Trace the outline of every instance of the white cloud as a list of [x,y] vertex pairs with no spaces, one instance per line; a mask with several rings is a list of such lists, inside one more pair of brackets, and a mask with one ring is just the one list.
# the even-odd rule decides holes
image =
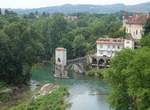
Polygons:
[[3,8],[34,8],[41,7],[52,6],[65,4],[69,3],[70,4],[94,4],[98,5],[109,4],[119,3],[130,4],[136,4],[144,2],[146,2],[150,1],[150,0],[0,0],[0,7]]

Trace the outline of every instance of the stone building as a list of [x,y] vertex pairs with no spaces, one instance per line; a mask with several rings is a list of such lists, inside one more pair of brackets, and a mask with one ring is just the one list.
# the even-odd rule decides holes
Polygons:
[[96,41],[97,47],[97,56],[104,57],[102,56],[107,57],[109,57],[110,58],[114,56],[116,52],[118,52],[122,50],[123,48],[127,48],[134,49],[134,39],[131,38],[133,37],[127,37],[126,39],[120,38],[100,38]]
[[126,33],[132,34],[130,35],[134,38],[132,39],[139,40],[140,40],[143,34],[144,29],[143,28],[149,17],[149,14],[136,13],[131,16],[126,16],[128,15],[123,16],[123,27],[127,28],[126,29]]

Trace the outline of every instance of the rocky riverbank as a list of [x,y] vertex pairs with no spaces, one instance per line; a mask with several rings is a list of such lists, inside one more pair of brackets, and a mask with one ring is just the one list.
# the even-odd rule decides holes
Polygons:
[[29,109],[36,110],[53,110],[58,109],[65,110],[65,108],[70,104],[66,101],[65,100],[65,96],[69,95],[69,94],[66,88],[56,84],[55,84],[50,83],[46,84],[40,88],[38,86],[38,90],[33,90],[35,91],[30,90],[26,90],[26,87],[22,88],[16,87],[8,87],[2,90],[1,89],[0,96],[1,101],[0,106],[1,110],[31,110]]
[[37,97],[32,99],[32,100],[25,102],[22,103],[14,107],[13,107],[10,109],[8,110],[32,110],[30,109],[35,110],[65,110],[65,108],[70,104],[65,101],[65,96],[68,95],[68,92],[66,88],[64,87],[59,87],[58,85],[48,84],[46,85],[44,85],[39,92],[41,93],[40,96]]

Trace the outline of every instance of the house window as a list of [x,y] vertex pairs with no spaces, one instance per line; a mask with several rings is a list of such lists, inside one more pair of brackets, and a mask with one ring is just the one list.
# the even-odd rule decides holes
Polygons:
[[120,49],[120,46],[118,46],[118,49]]
[[60,64],[61,61],[59,57],[57,60]]
[[138,35],[138,30],[136,30],[136,35]]
[[115,47],[115,45],[113,45],[113,50]]

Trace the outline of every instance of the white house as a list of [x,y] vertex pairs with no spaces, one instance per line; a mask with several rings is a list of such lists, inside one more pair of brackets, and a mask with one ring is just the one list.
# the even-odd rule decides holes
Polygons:
[[110,57],[110,58],[114,56],[116,52],[120,51],[124,48],[127,48],[134,49],[134,40],[130,37],[126,39],[120,38],[100,38],[96,41],[97,47],[97,56],[103,57],[102,56]]
[[126,16],[128,15],[124,16],[123,17],[123,27],[125,27],[126,31],[126,33],[132,34],[130,35],[134,38],[132,39],[139,40],[140,40],[143,34],[144,29],[143,28],[149,17],[149,14],[146,14],[136,13],[131,16]]

